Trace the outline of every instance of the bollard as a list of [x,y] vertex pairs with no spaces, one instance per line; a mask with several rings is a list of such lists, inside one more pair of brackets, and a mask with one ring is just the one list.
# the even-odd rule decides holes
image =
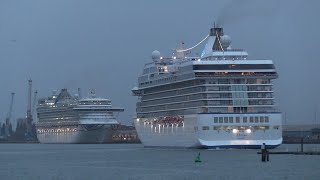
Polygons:
[[263,149],[261,152],[261,161],[264,162],[269,161],[269,151],[267,149]]
[[264,149],[262,149],[261,154],[261,161],[264,162],[266,161],[266,154]]

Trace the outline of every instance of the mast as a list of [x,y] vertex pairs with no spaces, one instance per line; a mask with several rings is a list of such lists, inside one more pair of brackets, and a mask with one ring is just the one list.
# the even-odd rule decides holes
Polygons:
[[34,90],[34,95],[32,104],[31,113],[32,118],[35,117],[37,116],[34,116],[35,106],[36,108],[37,96],[37,92],[38,94],[37,89],[35,92]]
[[319,123],[317,121],[317,119],[318,105],[318,104],[315,105],[314,119],[315,124]]
[[32,117],[31,104],[32,88],[32,81],[30,78],[28,81],[28,95],[27,110],[27,133],[31,133],[31,129],[32,121],[33,120]]
[[13,106],[14,97],[15,93],[13,91],[11,94],[11,97],[9,109],[6,120],[6,124],[9,124],[11,117]]
[[78,88],[78,95],[79,99],[83,98],[81,96],[81,90],[82,89]]

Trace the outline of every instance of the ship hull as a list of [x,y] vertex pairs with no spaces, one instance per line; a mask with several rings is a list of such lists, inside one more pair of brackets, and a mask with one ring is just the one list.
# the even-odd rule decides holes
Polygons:
[[97,144],[102,143],[106,141],[111,141],[111,139],[113,131],[110,125],[84,125],[78,124],[80,125],[52,127],[45,126],[47,127],[39,126],[37,128],[37,136],[40,143],[49,144]]
[[[139,121],[135,120],[135,125],[138,136],[141,142],[145,147],[160,148],[199,148],[202,146],[198,140],[194,131],[194,125],[196,122],[196,116],[184,116],[184,122],[183,126],[177,126],[173,125],[168,127],[164,126],[165,127],[160,127],[156,125],[148,124],[144,123],[145,119],[140,119]],[[152,119],[154,118],[149,118]]]
[[[138,119],[134,120],[138,135],[142,143],[145,147],[166,148],[195,148],[218,149],[226,148],[227,149],[255,149],[260,148],[263,143],[265,143],[267,148],[274,148],[278,146],[282,143],[281,114],[279,113],[265,114],[254,113],[256,114],[200,114],[184,116],[184,122],[182,126],[169,126],[165,124],[148,123],[157,118],[158,117]],[[243,122],[235,123],[216,123],[212,120],[218,116],[231,117],[249,116],[247,117],[262,116],[268,116],[271,121],[267,123],[241,123]],[[253,132],[247,133],[246,131],[232,132],[233,127],[250,127]],[[219,130],[213,127],[229,127],[229,129]],[[256,129],[254,128],[266,127],[270,127],[267,129]],[[277,129],[273,128],[277,126]]]

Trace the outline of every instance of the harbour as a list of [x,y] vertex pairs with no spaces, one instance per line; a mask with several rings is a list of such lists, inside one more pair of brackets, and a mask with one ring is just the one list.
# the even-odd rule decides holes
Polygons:
[[320,66],[318,44],[320,40],[320,26],[318,22],[320,1],[303,2],[299,0],[285,1],[260,1],[208,0],[184,2],[178,1],[85,1],[78,0],[60,1],[32,1],[0,1],[0,162],[0,180],[190,180],[274,180],[319,180],[320,144],[320,86],[317,79]]
[[112,143],[141,143],[133,126],[124,125],[116,119],[117,114],[125,109],[113,107],[109,99],[101,98],[97,98],[94,90],[92,88],[90,91],[87,98],[81,98],[81,92],[79,87],[78,89],[78,93],[73,96],[64,88],[58,93],[54,90],[51,96],[37,99],[37,91],[35,91],[32,97],[32,80],[28,79],[28,101],[26,118],[21,118],[17,120],[16,129],[13,129],[11,114],[13,106],[14,98],[15,93],[11,93],[11,98],[9,111],[7,116],[0,129],[0,143],[40,143],[63,144],[89,144]]

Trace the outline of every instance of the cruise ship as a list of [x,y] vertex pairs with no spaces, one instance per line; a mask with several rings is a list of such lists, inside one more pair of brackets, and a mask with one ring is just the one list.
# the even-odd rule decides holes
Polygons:
[[71,96],[67,90],[63,88],[57,96],[55,92],[52,96],[38,100],[37,115],[38,121],[36,125],[37,136],[40,143],[99,143],[111,142],[114,130],[119,126],[119,122],[115,118],[114,114],[125,110],[121,108],[113,108],[110,99],[96,98],[94,91],[91,91],[88,98],[84,99],[80,99],[76,97]]
[[[83,130],[84,128],[86,133],[87,131],[89,135],[83,135],[86,137],[95,136],[100,137],[100,129],[104,131],[102,134],[105,134],[100,138],[104,138],[101,142],[99,137],[99,142],[104,143],[112,143],[113,141],[112,136],[118,129],[121,125],[116,119],[115,113],[116,114],[125,110],[122,108],[112,107],[111,100],[103,98],[97,98],[94,91],[90,91],[90,98],[80,99],[77,107],[73,108],[79,116],[79,121]],[[92,134],[92,132],[96,131],[96,135]]]
[[[154,51],[150,63],[145,64],[142,75],[138,77],[138,85],[132,89],[133,95],[138,97],[134,122],[140,140],[145,147],[184,148],[206,148],[210,149],[231,148],[247,148],[251,149],[260,148],[264,142],[267,148],[274,148],[282,144],[282,114],[278,111],[274,101],[273,81],[279,77],[272,60],[260,59],[249,59],[247,51],[231,48],[231,37],[223,33],[223,27],[216,27],[211,28],[208,35],[194,47],[187,49],[180,48],[176,49],[173,56],[169,57],[162,56],[159,51]],[[189,56],[191,49],[206,41],[205,45],[200,56]]]

